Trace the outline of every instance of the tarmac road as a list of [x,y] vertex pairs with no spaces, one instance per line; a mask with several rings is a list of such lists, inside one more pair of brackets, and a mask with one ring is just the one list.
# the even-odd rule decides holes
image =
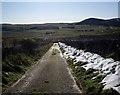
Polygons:
[[39,62],[28,71],[27,71],[25,75],[23,75],[21,79],[18,80],[18,81],[5,91],[5,92],[7,95],[11,93],[11,95],[14,93],[18,94],[19,95],[21,93],[25,93],[25,95],[27,94],[34,93],[34,94],[38,93],[42,94],[43,93],[52,94],[54,93],[59,94],[64,93],[74,95],[72,94],[76,94],[78,95],[82,93],[78,86],[77,85],[70,71],[66,62],[62,56],[61,52],[57,43],[55,44],[53,44],[53,45],[48,51],[42,58]]

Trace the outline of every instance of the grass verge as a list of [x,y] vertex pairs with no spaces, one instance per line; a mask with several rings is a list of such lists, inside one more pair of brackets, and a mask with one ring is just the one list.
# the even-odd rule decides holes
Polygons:
[[[13,47],[3,48],[3,53],[4,53],[3,57],[2,68],[2,88],[3,92],[10,86],[14,83],[25,74],[25,72],[29,69],[35,64],[36,64],[39,59],[45,54],[52,45],[51,43],[49,44],[39,45],[35,47],[32,47],[32,44],[34,45],[35,46],[34,44],[35,44],[37,43],[32,41],[32,42],[31,44],[31,40],[29,41],[22,41],[26,44],[24,44],[24,48],[21,48],[23,47],[21,43],[19,45],[20,47]],[[28,47],[29,44],[31,47]],[[25,46],[26,45],[28,46]]]
[[111,88],[112,89],[103,90],[104,86],[102,83],[100,83],[103,79],[105,76],[106,75],[102,76],[104,75],[97,75],[99,74],[96,70],[92,69],[85,70],[83,67],[81,67],[82,62],[81,62],[74,64],[73,65],[73,60],[69,60],[71,59],[67,60],[67,62],[69,66],[72,70],[74,74],[77,79],[76,80],[79,87],[80,87],[79,85],[83,86],[81,87],[83,91],[83,94],[88,95],[120,95],[118,92]]

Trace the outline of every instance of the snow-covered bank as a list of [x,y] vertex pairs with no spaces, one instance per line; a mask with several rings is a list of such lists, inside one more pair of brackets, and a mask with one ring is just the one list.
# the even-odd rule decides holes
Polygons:
[[65,45],[64,43],[59,42],[60,48],[62,48],[64,51],[63,56],[67,59],[69,58],[75,61],[74,62],[73,64],[76,64],[78,62],[86,62],[87,64],[81,66],[87,70],[90,68],[92,68],[100,72],[99,73],[99,74],[106,75],[106,76],[101,82],[105,84],[105,87],[102,89],[107,89],[112,88],[119,92],[120,94],[120,73],[119,75],[120,69],[120,63],[119,61],[115,61],[111,58],[108,58],[106,59],[99,55],[94,53],[86,52],[83,50],[79,50],[73,47]]

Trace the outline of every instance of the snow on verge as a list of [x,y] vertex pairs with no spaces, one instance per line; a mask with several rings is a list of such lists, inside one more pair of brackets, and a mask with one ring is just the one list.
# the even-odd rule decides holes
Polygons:
[[100,74],[105,75],[107,76],[102,80],[102,84],[103,82],[105,85],[105,87],[103,88],[104,90],[107,89],[112,88],[120,93],[120,73],[119,75],[120,69],[120,61],[116,61],[116,63],[112,58],[108,58],[106,59],[97,54],[88,52],[86,52],[83,50],[77,50],[76,48],[69,46],[66,45],[66,44],[59,42],[60,49],[61,47],[64,51],[63,55],[66,59],[71,58],[69,59],[74,59],[74,63],[72,64],[76,64],[78,62],[86,62],[88,63],[82,66],[82,67],[86,69],[87,71],[90,68],[92,68],[99,71]]

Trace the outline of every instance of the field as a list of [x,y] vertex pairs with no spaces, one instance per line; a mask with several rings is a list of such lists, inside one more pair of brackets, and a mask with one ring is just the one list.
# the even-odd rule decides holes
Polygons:
[[72,37],[77,37],[87,35],[96,35],[94,36],[98,35],[97,36],[101,35],[120,34],[119,31],[120,33],[120,28],[116,27],[112,27],[111,29],[111,27],[103,26],[98,26],[82,25],[76,25],[72,27],[75,27],[73,28],[68,28],[70,27],[64,28],[54,29],[40,30],[34,29],[34,30],[32,29],[20,31],[3,31],[3,38],[15,38],[19,39],[26,38],[39,38],[48,39],[57,38]]

